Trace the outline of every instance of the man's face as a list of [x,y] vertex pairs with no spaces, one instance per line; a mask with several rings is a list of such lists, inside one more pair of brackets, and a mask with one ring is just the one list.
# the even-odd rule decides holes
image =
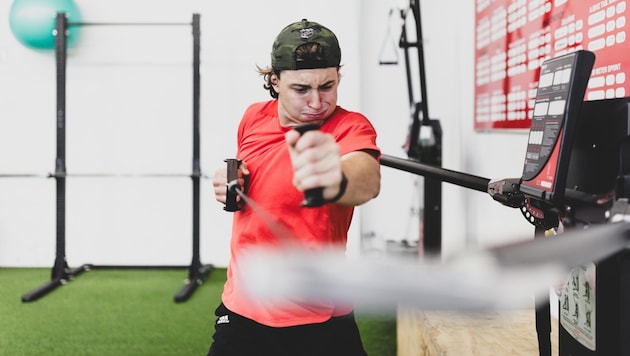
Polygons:
[[309,123],[315,123],[321,125],[335,110],[337,103],[337,93],[340,77],[337,67],[332,68],[288,70],[282,71],[280,78],[273,76],[272,81],[275,91],[279,94],[278,101],[279,118],[281,126],[297,126]]

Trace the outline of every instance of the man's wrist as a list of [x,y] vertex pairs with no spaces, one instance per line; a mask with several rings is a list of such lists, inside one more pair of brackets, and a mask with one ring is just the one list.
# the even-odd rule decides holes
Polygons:
[[335,196],[327,201],[330,203],[332,203],[336,202],[342,198],[346,191],[348,183],[348,180],[345,174],[342,171],[342,179],[339,186],[339,190],[336,196]]

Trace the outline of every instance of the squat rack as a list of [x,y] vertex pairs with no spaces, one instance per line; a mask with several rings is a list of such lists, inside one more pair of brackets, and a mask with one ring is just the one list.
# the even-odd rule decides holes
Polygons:
[[[97,266],[85,264],[77,268],[69,268],[66,257],[65,223],[66,211],[66,177],[70,176],[66,169],[66,73],[67,51],[67,35],[69,26],[114,26],[118,25],[131,26],[192,26],[193,44],[193,150],[192,171],[190,175],[193,185],[192,250],[192,260],[188,270],[188,275],[184,285],[174,298],[175,302],[183,302],[189,299],[192,294],[205,280],[214,268],[212,265],[205,265],[200,262],[200,180],[202,176],[200,164],[200,64],[200,14],[193,14],[191,23],[93,23],[83,22],[69,23],[65,13],[58,13],[56,17],[55,32],[56,86],[56,148],[55,171],[48,176],[55,179],[56,183],[56,257],[52,268],[50,281],[22,296],[22,302],[29,302],[37,300],[86,271]],[[92,176],[109,176],[105,174]]]

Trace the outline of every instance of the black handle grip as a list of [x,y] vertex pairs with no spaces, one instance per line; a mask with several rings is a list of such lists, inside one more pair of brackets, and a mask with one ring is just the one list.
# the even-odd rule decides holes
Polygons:
[[[304,199],[300,206],[307,207],[319,207],[327,203],[323,196],[323,188],[315,188],[309,189],[304,192]],[[308,131],[314,130],[318,130],[320,126],[316,124],[307,124],[299,126],[293,128],[301,134],[301,135]]]
[[241,164],[241,160],[235,159],[224,159],[227,164],[227,185],[226,202],[224,210],[231,212],[237,211],[241,209],[238,205],[237,198],[238,194],[236,190],[239,186],[238,181],[238,170]]

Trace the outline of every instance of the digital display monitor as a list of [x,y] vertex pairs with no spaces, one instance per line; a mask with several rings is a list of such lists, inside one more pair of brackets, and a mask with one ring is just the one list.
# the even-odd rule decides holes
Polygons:
[[558,208],[563,209],[567,175],[575,131],[588,83],[595,59],[595,55],[589,51],[580,50],[575,52],[544,61],[541,66],[531,125],[521,181],[520,190],[525,196],[546,202]]

